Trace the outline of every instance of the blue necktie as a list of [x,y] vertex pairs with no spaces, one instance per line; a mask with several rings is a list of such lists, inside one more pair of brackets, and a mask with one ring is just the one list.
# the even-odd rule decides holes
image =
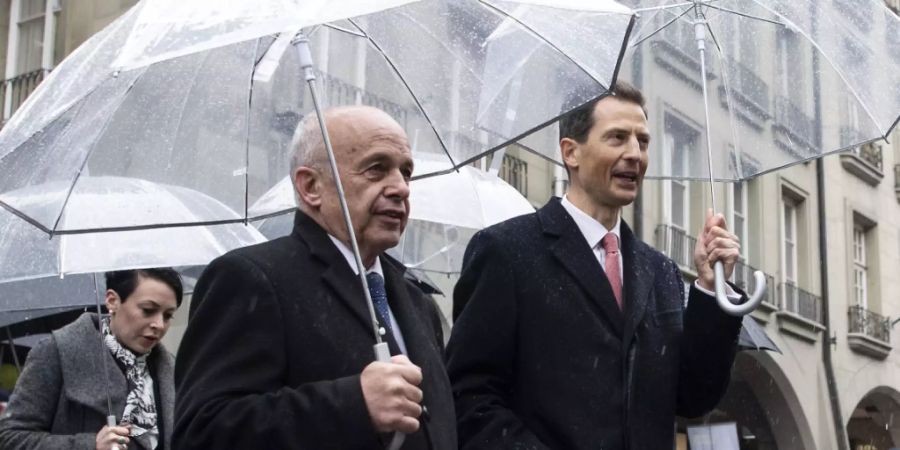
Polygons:
[[390,320],[389,307],[385,287],[385,283],[383,277],[379,274],[375,272],[369,272],[366,276],[368,287],[373,303],[378,318],[385,330],[393,336],[393,332]]

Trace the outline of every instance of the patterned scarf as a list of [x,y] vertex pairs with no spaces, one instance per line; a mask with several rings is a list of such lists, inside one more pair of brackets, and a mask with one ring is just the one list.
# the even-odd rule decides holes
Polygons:
[[147,364],[147,355],[138,356],[123,346],[119,342],[112,334],[110,330],[108,317],[104,317],[101,321],[101,328],[105,343],[115,359],[126,367],[125,375],[130,389],[127,395],[125,408],[122,417],[122,421],[131,424],[131,436],[135,438],[146,448],[155,449],[159,437],[153,382]]

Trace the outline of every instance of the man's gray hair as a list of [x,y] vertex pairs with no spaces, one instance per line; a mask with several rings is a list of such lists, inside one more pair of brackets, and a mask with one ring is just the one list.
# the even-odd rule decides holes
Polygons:
[[290,174],[292,178],[297,168],[302,166],[311,167],[317,167],[321,164],[322,152],[324,149],[324,142],[319,124],[318,119],[315,113],[309,113],[301,119],[296,128],[290,144],[290,148],[292,152],[290,163]]

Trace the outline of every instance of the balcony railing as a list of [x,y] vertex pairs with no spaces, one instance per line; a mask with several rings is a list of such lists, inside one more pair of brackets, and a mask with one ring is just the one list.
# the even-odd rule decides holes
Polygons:
[[900,164],[896,164],[894,167],[894,171],[895,189],[899,194],[900,192]]
[[670,225],[658,225],[655,231],[657,248],[673,260],[683,268],[692,268],[693,264],[693,251],[696,244],[696,238],[689,235],[683,230]]
[[816,323],[822,324],[822,311],[821,298],[814,295],[804,290],[789,282],[784,282],[779,285],[779,297],[781,301],[780,308]]
[[787,98],[782,96],[775,96],[774,102],[776,122],[783,124],[790,124],[790,127],[785,127],[784,131],[789,134],[793,138],[802,142],[810,147],[814,147],[815,126],[812,118],[796,105]]
[[854,1],[855,0],[834,0],[835,5],[842,15],[849,16],[858,29],[864,32],[868,32],[871,28],[874,22],[875,12],[871,3]]
[[11,98],[11,108],[9,112],[9,116],[3,116],[3,123],[24,103],[27,98],[37,87],[49,71],[44,69],[38,69],[6,80],[0,83],[0,101],[5,101],[8,92],[10,92]]
[[868,143],[852,149],[852,152],[868,164],[879,171],[883,171],[883,156],[881,146],[874,143]]
[[[756,286],[754,274],[757,269],[739,260],[735,265],[733,275],[733,283],[746,292],[750,293],[755,291]],[[772,292],[772,287],[775,285],[773,276],[766,273],[766,284],[768,288],[763,300],[771,304],[774,304]]]
[[849,306],[849,332],[862,334],[876,340],[890,344],[890,319],[870,311],[860,306]]
[[745,101],[750,103],[752,107],[758,110],[757,113],[764,115],[769,114],[770,109],[768,84],[759,77],[753,70],[733,59],[728,58],[725,63],[728,75],[728,81],[733,92],[739,95]]
[[316,75],[321,81],[321,87],[323,96],[329,104],[338,105],[345,105],[360,104],[375,107],[388,113],[403,126],[407,126],[407,121],[410,116],[417,114],[416,110],[402,105],[374,94],[367,90],[323,72],[316,71]]

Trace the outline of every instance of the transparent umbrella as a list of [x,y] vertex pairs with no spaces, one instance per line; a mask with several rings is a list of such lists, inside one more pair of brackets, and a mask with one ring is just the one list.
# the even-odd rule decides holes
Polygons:
[[[471,166],[464,166],[457,171],[413,181],[410,186],[410,220],[398,246],[388,251],[408,268],[417,271],[452,274],[461,271],[462,257],[466,246],[473,235],[483,228],[517,216],[534,212],[534,208],[522,194],[497,176]],[[254,214],[265,215],[269,211],[280,211],[295,207],[293,189],[289,178],[284,178],[274,189],[264,195],[250,208]],[[289,215],[281,215],[260,221],[259,229],[265,236],[272,238],[289,234],[293,226],[293,217]],[[418,157],[415,161],[415,170],[426,169],[439,162]]]
[[[53,282],[48,277],[160,266],[183,266],[203,264],[231,249],[265,241],[264,237],[252,227],[237,223],[134,230],[130,224],[133,217],[147,219],[165,212],[182,224],[195,223],[195,212],[213,211],[224,216],[229,214],[229,209],[216,200],[198,192],[181,187],[161,185],[138,179],[119,177],[90,177],[84,176],[76,189],[58,182],[24,188],[2,194],[3,199],[26,205],[34,211],[52,215],[54,200],[63,190],[69,207],[51,221],[64,225],[65,230],[49,237],[44,231],[7,211],[0,211],[0,229],[5,230],[0,237],[0,316],[7,320],[31,318],[59,311],[92,298],[99,314],[102,289],[96,276],[91,276],[88,284],[82,276],[73,280]],[[115,425],[116,421],[108,398],[108,425]],[[36,290],[40,285],[51,290],[42,295]],[[17,295],[15,291],[28,288],[29,295]],[[63,290],[55,296],[53,290]]]
[[[84,44],[52,72],[0,132],[0,193],[52,182],[78,187],[80,175],[133,177],[199,191],[220,201],[240,216],[223,217],[210,210],[197,215],[201,224],[253,219],[247,208],[289,172],[288,145],[298,119],[314,110],[303,70],[292,42],[300,29],[306,33],[323,87],[322,105],[368,104],[386,110],[406,128],[416,154],[441,155],[444,163],[433,167],[430,175],[466,163],[514,140],[605,91],[616,77],[632,15],[628,9],[610,1],[569,0],[552,4],[535,0],[497,1],[460,0],[305,2],[281,0],[242,2],[157,0],[142,2]],[[53,220],[66,208],[66,190],[58,190],[40,212],[17,200],[0,196],[0,204],[46,230],[65,230]],[[117,224],[134,228],[178,225],[175,218],[162,214]]]
[[[0,211],[0,229],[5,230],[0,237],[0,282],[4,282],[70,274],[89,273],[157,266],[186,266],[204,264],[231,249],[266,241],[264,237],[252,227],[238,223],[135,230],[130,225],[136,220],[150,221],[156,216],[165,214],[182,224],[195,223],[197,216],[210,211],[224,217],[237,215],[215,199],[182,187],[161,185],[138,179],[106,176],[102,177],[83,177],[77,187],[70,192],[64,183],[54,183],[26,188],[2,194],[0,198],[28,206],[32,210],[46,215],[52,223],[62,224],[51,239],[46,233],[7,211]],[[54,213],[55,197],[67,194],[69,207],[59,217],[49,218]]]
[[[741,180],[827,154],[850,149],[887,136],[900,118],[900,19],[879,0],[842,1],[790,0],[695,0],[691,1],[629,0],[625,2],[639,13],[629,45],[633,80],[647,91],[665,92],[664,101],[649,104],[650,117],[660,125],[651,127],[654,136],[647,177],[728,181]],[[734,315],[749,313],[763,297],[759,289],[745,305],[732,305],[719,294],[720,307]],[[696,133],[684,132],[693,123],[700,124]],[[717,276],[717,291],[724,289],[723,276]],[[758,272],[756,287],[766,285]],[[711,182],[712,205],[717,205]]]
[[[303,83],[314,79],[310,47],[327,56],[333,51],[340,56],[319,66],[340,87],[350,91],[355,103],[376,104],[398,118],[411,137],[416,152],[445,155],[445,171],[473,159],[529,133],[606,90],[615,80],[633,13],[613,1],[566,0],[550,5],[544,0],[474,1],[347,1],[343,2],[275,0],[257,1],[251,6],[236,2],[145,0],[85,45],[48,78],[0,134],[0,171],[13,175],[0,180],[0,193],[55,182],[76,186],[82,174],[139,177],[159,183],[179,185],[208,194],[243,216],[222,218],[210,213],[199,220],[203,224],[250,219],[249,205],[287,173],[286,144],[297,118],[319,107],[314,88],[307,98]],[[160,214],[145,223],[132,219],[127,227],[157,227],[178,225],[169,217]],[[0,198],[0,205],[37,223],[27,205]],[[508,53],[488,50],[498,42],[518,42],[524,51]],[[56,196],[57,218],[67,206],[66,195]],[[376,341],[380,343],[374,311],[369,301]],[[42,223],[44,229],[56,231],[58,223]],[[358,267],[362,264],[351,232]],[[352,61],[352,71],[340,68]],[[365,288],[364,269],[358,269]]]

